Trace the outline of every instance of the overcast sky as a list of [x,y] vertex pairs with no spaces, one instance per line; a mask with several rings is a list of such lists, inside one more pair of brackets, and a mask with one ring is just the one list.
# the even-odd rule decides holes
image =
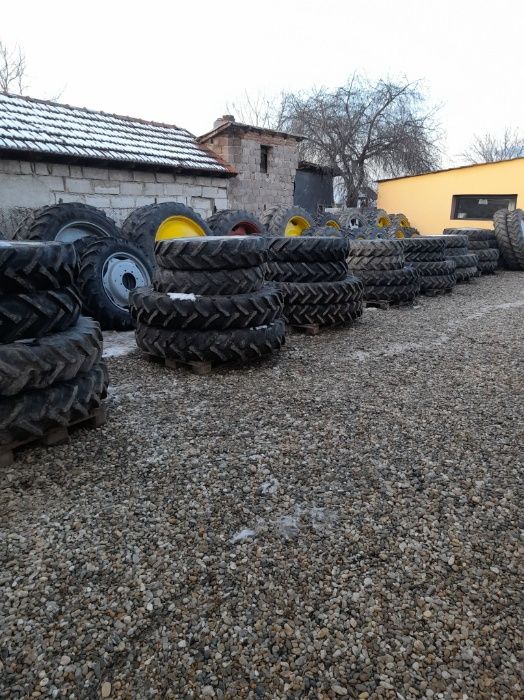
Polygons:
[[353,72],[362,72],[370,78],[403,76],[422,81],[431,103],[441,105],[439,118],[446,132],[443,165],[461,162],[458,157],[475,133],[502,132],[506,126],[524,129],[524,0],[412,0],[314,1],[194,0],[188,2],[52,1],[2,3],[0,39],[8,43],[19,43],[26,53],[29,75],[27,94],[48,99],[59,95],[64,103],[176,124],[198,134],[210,129],[215,118],[246,91],[276,95],[282,90],[300,90],[322,85],[332,87],[342,84]]

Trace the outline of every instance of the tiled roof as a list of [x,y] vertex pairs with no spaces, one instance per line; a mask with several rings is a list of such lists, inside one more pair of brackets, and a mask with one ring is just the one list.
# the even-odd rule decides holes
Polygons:
[[209,172],[218,175],[228,175],[235,171],[229,165],[197,143],[196,138],[189,132],[175,126],[94,111],[26,97],[4,94],[0,94],[0,150],[14,151],[51,157],[112,161],[131,164],[167,167],[185,171]]

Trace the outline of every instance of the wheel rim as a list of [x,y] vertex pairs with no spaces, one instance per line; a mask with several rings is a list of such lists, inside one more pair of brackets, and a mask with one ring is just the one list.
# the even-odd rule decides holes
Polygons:
[[330,227],[336,228],[337,230],[341,230],[341,227],[339,223],[335,220],[327,220],[324,225]]
[[405,237],[405,233],[400,230],[396,230],[394,236],[397,239],[404,239]]
[[409,223],[406,218],[401,218],[399,222],[399,225],[403,227],[409,227]]
[[288,220],[285,229],[285,237],[294,237],[302,235],[304,231],[310,228],[310,223],[303,217],[299,216],[295,216]]
[[257,235],[261,235],[260,229],[255,223],[248,221],[243,221],[234,225],[227,235],[234,236]]
[[166,219],[161,223],[156,232],[155,240],[168,240],[166,239],[206,236],[204,229],[194,220],[188,217],[177,215]]
[[91,236],[108,238],[108,232],[103,228],[93,223],[80,220],[77,221],[69,222],[68,224],[61,228],[55,236],[55,240],[67,243],[69,243]]
[[115,253],[107,258],[104,264],[102,272],[102,281],[105,292],[113,304],[119,308],[127,310],[129,298],[129,292],[138,287],[147,286],[151,281],[149,272],[147,268],[138,258],[126,253]]
[[390,226],[391,224],[390,220],[386,217],[380,216],[377,222],[377,226],[381,228],[384,228]]

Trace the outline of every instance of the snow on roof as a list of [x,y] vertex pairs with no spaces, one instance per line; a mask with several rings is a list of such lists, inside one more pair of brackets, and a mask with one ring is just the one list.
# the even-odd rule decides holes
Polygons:
[[55,156],[153,166],[162,166],[185,171],[195,171],[212,173],[219,176],[235,173],[229,165],[197,143],[196,138],[188,131],[175,126],[94,111],[27,97],[0,93],[0,150],[4,150],[51,156]]

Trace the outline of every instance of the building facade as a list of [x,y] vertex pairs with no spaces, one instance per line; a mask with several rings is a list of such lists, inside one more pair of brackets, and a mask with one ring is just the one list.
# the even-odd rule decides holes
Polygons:
[[444,228],[492,228],[493,212],[503,208],[514,209],[524,206],[524,158],[516,158],[511,160],[466,166],[413,176],[378,181],[378,207],[392,213],[401,212],[409,218],[411,224],[424,234],[441,233]]
[[107,114],[25,97],[0,94],[0,233],[10,239],[21,219],[32,209],[61,202],[80,202],[100,208],[119,224],[137,207],[167,201],[174,201],[189,205],[206,218],[216,210],[228,208],[228,182],[236,173],[229,164],[197,142],[189,132],[174,126]]
[[214,129],[198,138],[198,143],[204,146],[232,166],[238,176],[229,181],[228,196],[230,208],[247,210],[260,215],[269,207],[280,205],[290,206],[293,204],[295,180],[299,160],[298,147],[302,137],[287,133],[243,124],[235,121],[233,115],[225,115],[215,121]]

